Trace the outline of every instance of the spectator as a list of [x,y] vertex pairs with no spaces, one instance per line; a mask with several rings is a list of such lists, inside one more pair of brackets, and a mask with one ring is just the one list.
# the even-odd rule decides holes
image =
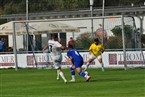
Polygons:
[[68,46],[72,46],[73,48],[73,38],[71,36],[70,39],[68,42]]
[[6,54],[12,54],[13,52],[13,48],[11,47],[7,47],[5,51],[6,51]]
[[0,52],[4,52],[5,50],[5,45],[4,38],[1,38],[0,41]]

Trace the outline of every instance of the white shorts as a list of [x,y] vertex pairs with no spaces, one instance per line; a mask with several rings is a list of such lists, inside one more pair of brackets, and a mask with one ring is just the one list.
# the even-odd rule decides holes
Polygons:
[[61,67],[62,57],[62,55],[55,55],[57,56],[52,56],[52,59],[55,69],[57,69]]
[[89,58],[93,59],[93,60],[97,58],[97,59],[101,59],[103,57],[101,55],[97,56],[94,56],[90,54]]

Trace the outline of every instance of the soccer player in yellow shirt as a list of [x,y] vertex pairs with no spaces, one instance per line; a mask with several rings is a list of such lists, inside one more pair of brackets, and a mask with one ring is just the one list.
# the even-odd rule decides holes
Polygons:
[[104,51],[104,47],[100,42],[98,38],[94,39],[94,44],[93,42],[89,48],[90,54],[90,55],[89,59],[84,70],[85,72],[87,70],[92,61],[96,59],[96,57],[101,65],[102,63],[102,56],[101,55]]

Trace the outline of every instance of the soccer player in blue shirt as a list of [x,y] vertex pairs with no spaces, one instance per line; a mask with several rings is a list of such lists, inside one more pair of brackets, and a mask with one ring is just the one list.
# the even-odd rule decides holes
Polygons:
[[72,81],[71,79],[70,82],[75,82],[75,68],[76,70],[80,76],[84,77],[85,79],[86,77],[86,81],[88,81],[92,78],[88,75],[88,73],[83,72],[81,66],[82,68],[83,62],[83,58],[82,57],[76,49],[72,49],[74,48],[70,45],[69,47],[68,45],[68,49],[69,49],[67,53],[68,60],[71,61],[72,65],[70,69],[72,77]]

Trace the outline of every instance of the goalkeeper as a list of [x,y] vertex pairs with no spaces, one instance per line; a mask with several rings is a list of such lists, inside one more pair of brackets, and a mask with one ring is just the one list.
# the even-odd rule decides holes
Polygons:
[[85,72],[87,70],[92,61],[93,61],[97,58],[100,64],[102,64],[102,56],[101,55],[104,51],[104,46],[102,45],[101,44],[98,38],[97,38],[95,39],[94,40],[94,44],[93,42],[89,48],[90,54],[90,55],[89,59],[86,64],[86,66],[84,70]]

